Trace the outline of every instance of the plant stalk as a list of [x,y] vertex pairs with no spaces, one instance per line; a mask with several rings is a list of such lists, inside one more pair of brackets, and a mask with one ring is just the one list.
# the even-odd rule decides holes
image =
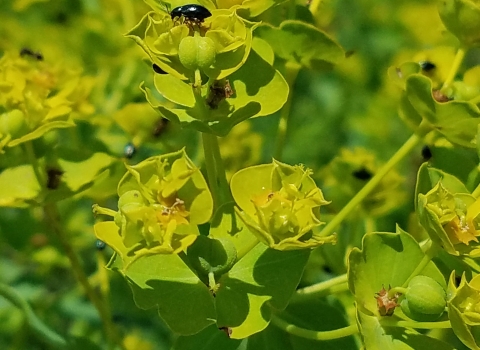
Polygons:
[[209,186],[213,196],[216,209],[222,205],[232,200],[230,191],[223,162],[221,155],[217,137],[214,135],[206,133],[202,133],[205,161]]
[[278,160],[281,160],[286,138],[287,131],[288,127],[288,120],[291,113],[291,109],[293,94],[293,86],[297,77],[299,71],[301,67],[296,64],[287,63],[285,66],[285,78],[287,82],[289,87],[289,91],[287,100],[285,104],[281,110],[281,113],[278,128],[276,141],[275,145],[274,158]]
[[349,214],[356,209],[359,204],[374,190],[389,171],[394,167],[419,145],[423,138],[415,134],[413,134],[404,144],[389,160],[374,176],[349,202],[323,229],[320,233],[321,236],[326,236],[332,234],[334,231]]
[[67,349],[67,343],[65,339],[52,330],[39,319],[35,314],[28,303],[20,296],[16,290],[0,282],[0,295],[9,301],[23,312],[29,325],[38,337],[53,348],[58,349]]
[[307,329],[302,328],[289,323],[281,318],[273,314],[271,321],[273,324],[282,330],[290,334],[300,337],[313,340],[321,340],[321,341],[337,339],[345,337],[356,334],[359,331],[357,325],[352,325],[342,328],[334,330],[328,331],[315,331]]
[[71,264],[74,273],[79,283],[80,283],[89,299],[98,311],[107,338],[111,349],[115,344],[122,345],[118,337],[116,331],[107,309],[98,295],[90,283],[82,267],[79,259],[63,230],[60,224],[60,217],[56,205],[48,202],[44,207],[45,216],[47,221],[53,232],[57,237]]
[[442,87],[442,92],[446,92],[446,91],[450,86],[453,82],[455,78],[462,63],[466,53],[466,49],[464,47],[460,47],[457,51],[454,61],[451,67],[448,75]]
[[344,291],[348,290],[348,278],[347,274],[344,274],[330,279],[310,286],[297,290],[290,301],[292,303],[318,298],[325,295],[333,294],[333,291],[338,292]]

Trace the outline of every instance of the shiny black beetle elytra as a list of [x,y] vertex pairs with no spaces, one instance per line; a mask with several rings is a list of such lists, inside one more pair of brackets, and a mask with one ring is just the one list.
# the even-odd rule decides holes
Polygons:
[[198,24],[203,22],[207,18],[212,16],[211,12],[203,6],[196,4],[187,4],[174,8],[170,13],[172,20],[183,17],[187,21]]

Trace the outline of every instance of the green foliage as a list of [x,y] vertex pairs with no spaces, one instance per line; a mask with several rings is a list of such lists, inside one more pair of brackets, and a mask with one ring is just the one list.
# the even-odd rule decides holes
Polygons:
[[0,327],[0,348],[13,349],[172,349],[292,350],[327,349],[480,349],[480,167],[480,62],[478,54],[480,13],[478,0],[414,1],[342,1],[202,0],[188,6],[180,1],[88,0],[7,0],[0,3]]

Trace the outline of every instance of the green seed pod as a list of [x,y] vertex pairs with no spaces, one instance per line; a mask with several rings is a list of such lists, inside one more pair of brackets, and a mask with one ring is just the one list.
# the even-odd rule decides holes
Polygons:
[[137,190],[132,190],[126,192],[119,198],[118,205],[119,210],[123,211],[133,204],[136,207],[145,205],[145,201],[143,197],[139,191]]
[[0,133],[2,134],[9,135],[13,138],[17,138],[21,136],[27,132],[27,127],[24,113],[21,111],[16,109],[9,112],[5,113],[0,116]]
[[410,282],[408,286],[407,291],[400,305],[403,312],[413,320],[423,322],[434,321],[441,317],[446,307],[446,293],[439,283],[427,276],[415,276]]
[[204,236],[198,236],[194,244],[189,247],[187,251],[187,255],[194,268],[200,273],[207,275],[213,272],[216,276],[220,276],[228,271],[233,266],[236,261],[237,256],[237,252],[233,242],[226,238],[211,239]]
[[[467,84],[461,81],[457,81],[452,84],[452,90],[453,99],[459,101],[467,101],[472,99],[479,95],[480,91],[479,87],[473,86],[467,85]],[[447,95],[449,95],[448,93],[447,91]]]
[[185,68],[193,70],[200,69],[205,69],[211,66],[215,61],[216,54],[215,43],[209,37],[193,36],[187,36],[180,43],[178,52],[180,61]]

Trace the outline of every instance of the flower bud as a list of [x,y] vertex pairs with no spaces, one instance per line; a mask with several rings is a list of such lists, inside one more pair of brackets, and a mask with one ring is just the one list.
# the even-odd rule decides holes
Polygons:
[[13,138],[17,138],[21,136],[27,131],[27,127],[24,113],[17,109],[15,109],[1,115],[0,116],[0,133],[2,134],[9,135]]
[[420,275],[413,278],[408,285],[407,290],[401,303],[402,310],[407,316],[416,321],[436,321],[443,313],[446,306],[446,293],[439,283],[430,277]]
[[118,207],[120,211],[125,211],[128,207],[133,206],[137,207],[145,205],[145,201],[143,197],[139,191],[137,190],[132,190],[126,192],[120,196],[118,203]]

